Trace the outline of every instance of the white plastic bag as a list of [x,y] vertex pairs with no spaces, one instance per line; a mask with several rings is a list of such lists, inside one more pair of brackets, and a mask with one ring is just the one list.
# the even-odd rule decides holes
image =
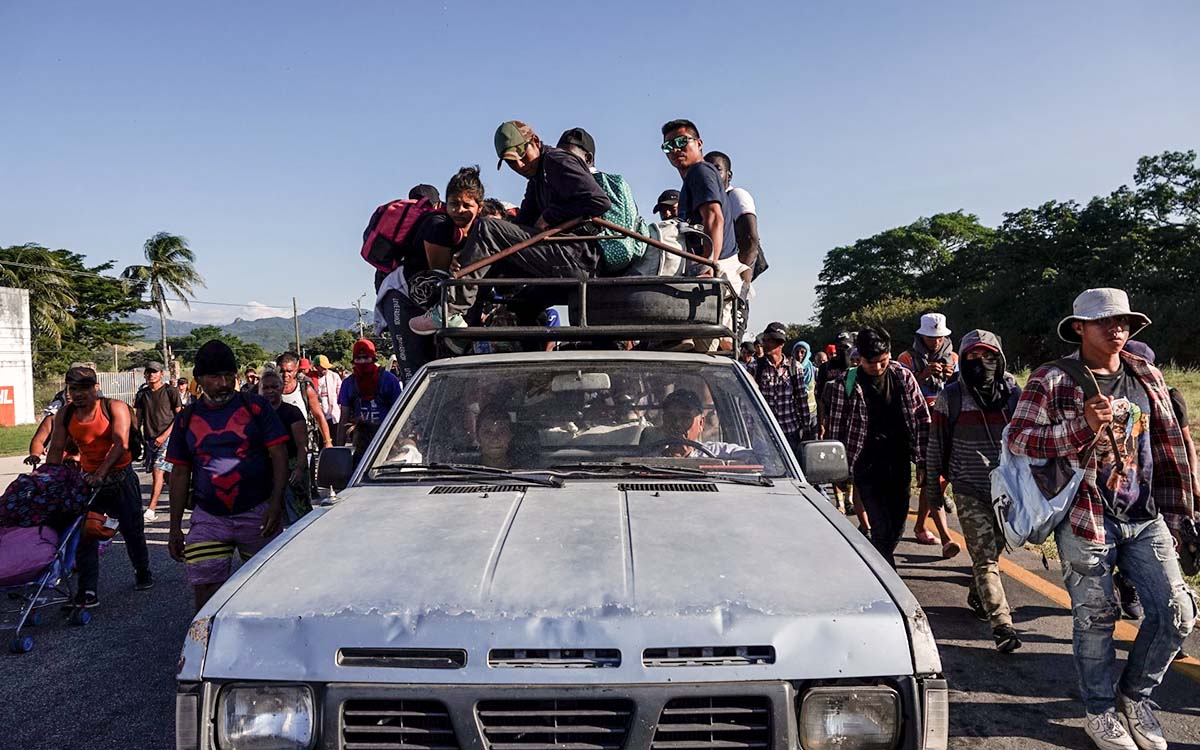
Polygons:
[[1069,480],[1053,497],[1046,497],[1033,476],[1032,468],[1046,466],[1047,460],[1032,459],[1011,453],[1008,447],[1009,428],[1005,427],[1002,439],[999,465],[990,473],[993,508],[1010,550],[1026,543],[1041,544],[1067,516],[1082,482],[1085,471],[1083,467],[1075,468]]

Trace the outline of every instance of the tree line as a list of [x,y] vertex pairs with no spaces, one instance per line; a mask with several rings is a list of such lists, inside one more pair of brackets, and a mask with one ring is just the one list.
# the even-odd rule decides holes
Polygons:
[[832,341],[838,331],[855,329],[867,323],[882,325],[892,334],[898,351],[905,348],[922,312],[945,311],[957,336],[973,328],[984,328],[1001,335],[1009,360],[1019,366],[1033,366],[1066,353],[1068,346],[1055,337],[1056,324],[1069,313],[1072,299],[1086,288],[1108,286],[1126,289],[1135,308],[1148,314],[1154,323],[1141,338],[1155,348],[1160,360],[1188,366],[1200,363],[1200,352],[1193,343],[1200,338],[1200,315],[1195,314],[1200,297],[1200,174],[1195,151],[1171,151],[1139,159],[1130,185],[1086,202],[1050,200],[1036,207],[1005,213],[998,227],[983,226],[977,216],[961,211],[936,214],[829,251],[818,278],[815,313],[811,322],[791,326],[793,334],[818,346]]

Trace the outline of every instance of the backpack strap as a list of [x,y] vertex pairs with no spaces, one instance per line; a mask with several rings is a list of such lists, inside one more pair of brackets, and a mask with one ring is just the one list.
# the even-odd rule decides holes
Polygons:
[[846,372],[845,385],[846,396],[848,397],[852,394],[856,384],[856,379],[858,368],[856,367],[852,367]]

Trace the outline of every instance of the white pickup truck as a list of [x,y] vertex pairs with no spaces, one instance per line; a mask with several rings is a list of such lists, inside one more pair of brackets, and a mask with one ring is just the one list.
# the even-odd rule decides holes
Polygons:
[[939,749],[947,746],[948,696],[936,646],[925,615],[901,580],[815,486],[846,477],[845,454],[838,443],[807,443],[796,458],[745,369],[730,359],[697,354],[609,351],[562,351],[468,357],[434,362],[420,371],[356,465],[347,449],[326,449],[319,467],[323,484],[337,488],[336,501],[311,512],[245,565],[195,617],[179,661],[176,746],[182,750],[316,748],[351,750],[700,750]]

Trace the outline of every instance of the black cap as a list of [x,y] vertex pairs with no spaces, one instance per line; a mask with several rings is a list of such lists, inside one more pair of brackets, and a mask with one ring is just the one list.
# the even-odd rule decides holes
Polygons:
[[228,373],[236,373],[238,369],[236,358],[231,348],[221,340],[213,339],[204,343],[197,352],[193,372],[193,376],[198,377]]
[[65,381],[68,386],[84,387],[88,387],[96,385],[98,381],[96,372],[93,368],[85,366],[75,366],[68,369],[65,375]]
[[659,196],[656,204],[652,210],[654,213],[658,213],[663,206],[676,206],[679,201],[680,194],[678,190],[669,189],[662,192]]
[[765,329],[762,334],[763,340],[772,339],[786,342],[788,338],[786,327],[782,322],[771,322]]
[[415,186],[409,191],[408,198],[414,200],[422,198],[426,198],[432,203],[438,204],[442,202],[438,191],[434,186],[427,184],[420,184]]
[[670,409],[675,410],[686,411],[692,414],[699,414],[703,412],[703,407],[700,398],[695,392],[688,389],[677,389],[663,399],[662,406],[664,410]]
[[564,131],[560,137],[556,145],[559,148],[565,148],[569,146],[577,146],[595,158],[595,143],[593,137],[583,128],[576,127]]

